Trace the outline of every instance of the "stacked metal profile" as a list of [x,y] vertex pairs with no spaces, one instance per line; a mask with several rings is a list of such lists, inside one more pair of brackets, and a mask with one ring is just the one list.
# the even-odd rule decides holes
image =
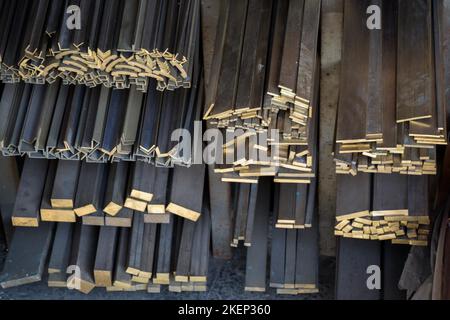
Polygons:
[[367,1],[350,1],[345,5],[344,22],[343,58],[334,154],[337,173],[354,175],[358,172],[379,173],[395,173],[415,175],[423,174],[432,175],[436,174],[436,145],[447,145],[446,107],[448,103],[445,96],[446,81],[444,70],[448,54],[446,24],[447,17],[444,11],[442,1],[379,1],[374,2],[382,9],[382,30],[369,30],[363,20],[367,6],[374,3]]
[[225,142],[215,171],[223,175],[222,181],[231,182],[256,183],[259,176],[274,176],[277,183],[310,183],[315,176],[318,123],[318,56],[317,52],[321,1],[270,1],[266,1],[240,1],[237,5],[227,1],[223,3],[216,39],[211,75],[209,82],[211,89],[207,98],[207,109],[203,117],[211,126],[222,130]]
[[[450,83],[445,75],[450,65],[448,46],[448,9],[442,1],[415,0],[411,1],[370,1],[348,0],[344,8],[344,29],[342,70],[334,153],[337,176],[337,201],[335,234],[342,237],[375,240],[388,240],[395,244],[427,246],[430,232],[429,186],[428,175],[436,175],[436,145],[447,145],[447,119],[448,101],[446,93]],[[366,17],[366,8],[373,3],[381,8],[382,28],[370,30],[362,17]]]
[[[56,287],[74,289],[86,294],[96,288],[104,288],[108,291],[133,291],[144,290],[151,293],[160,292],[162,286],[168,286],[169,291],[177,292],[188,291],[206,291],[207,274],[209,259],[209,245],[210,225],[209,214],[207,211],[197,223],[175,218],[168,224],[144,224],[143,215],[134,215],[132,228],[109,226],[94,226],[77,223],[72,224],[44,222],[37,229],[25,228],[16,228],[4,268],[0,276],[0,285],[5,288],[28,284],[46,279],[49,287]],[[28,253],[25,258],[23,252]]]
[[[205,165],[192,165],[192,159],[178,144],[190,137],[182,136],[170,137],[175,129],[184,129],[194,137],[194,120],[200,120],[204,102],[200,37],[200,1],[152,0],[19,0],[15,1],[0,1],[0,78],[6,84],[0,84],[0,148],[3,155],[13,157],[23,164],[16,190],[9,200],[15,204],[0,214],[15,235],[8,238],[9,249],[7,261],[0,276],[0,285],[5,288],[39,281],[48,276],[48,286],[73,288],[87,294],[95,287],[105,287],[109,291],[127,291],[144,290],[157,293],[164,284],[173,292],[206,290],[211,224],[209,209],[204,197]],[[75,18],[80,8],[81,28],[70,29],[68,21]]]
[[427,246],[430,233],[429,185],[427,176],[412,176],[393,174],[389,175],[383,174],[374,174],[360,173],[356,176],[338,175],[337,180],[336,218],[335,235],[344,237],[371,240],[388,240],[395,244],[405,244],[423,246]]
[[102,84],[107,87],[120,88],[129,88],[132,84],[140,91],[146,91],[149,78],[157,80],[157,90],[171,90],[181,87],[190,87],[193,68],[192,63],[199,37],[199,23],[200,1],[196,0],[179,1],[173,0],[52,0],[18,0],[16,1],[1,1],[0,6],[1,17],[0,40],[0,79],[4,82],[15,83],[22,80],[28,83],[52,83],[60,79],[65,84],[82,84],[92,87]]
[[[281,198],[285,195],[279,194],[272,182],[270,177],[262,177],[258,184],[237,184],[235,191],[235,203],[233,232],[231,246],[238,247],[241,240],[246,249],[245,291],[252,292],[265,292],[267,288],[267,271],[269,275],[269,287],[275,288],[277,293],[290,295],[319,293],[319,280],[318,276],[319,264],[319,250],[317,213],[313,210],[315,206],[311,206],[302,215],[300,210],[294,205],[288,213],[296,213],[291,224],[280,224],[280,211],[283,211],[283,206],[279,203],[284,200],[288,206],[293,204]],[[305,206],[299,191],[296,205]],[[275,196],[275,203],[271,206],[271,194]],[[286,186],[294,186],[290,184]]]
[[[161,285],[169,285],[169,291],[206,291],[211,225],[209,210],[204,197],[204,185],[205,169],[202,164],[190,167],[158,168],[151,164],[140,162],[130,165],[126,162],[103,164],[74,161],[25,158],[10,220],[15,229],[10,245],[7,262],[0,277],[0,285],[5,288],[42,280],[46,261],[49,256],[48,279],[49,286],[74,288],[87,294],[95,287],[105,287],[111,291],[147,290],[151,292],[159,292]],[[22,258],[24,247],[29,258]]]
[[34,85],[21,83],[15,84],[7,84],[0,86],[0,150],[4,156],[21,156],[26,155],[33,158],[39,158],[73,160],[83,160],[101,163],[121,161],[140,161],[156,163],[162,166],[169,166],[176,162],[190,163],[192,159],[181,159],[177,153],[178,140],[172,141],[171,134],[177,128],[189,128],[192,122],[200,117],[199,113],[202,107],[202,93],[196,73],[195,77],[196,85],[191,89],[180,89],[173,91],[158,92],[153,86],[155,80],[150,80],[150,90],[145,93],[137,91],[133,85],[131,89],[115,90],[104,87],[88,88],[81,86],[65,86],[59,80],[54,84]]
[[[311,0],[289,0],[275,1],[246,0],[235,2],[222,0],[218,20],[204,116],[209,128],[219,129],[221,134],[210,140],[216,147],[214,172],[220,175],[223,182],[234,182],[229,200],[232,204],[231,234],[231,247],[237,247],[241,241],[247,249],[245,291],[260,292],[266,291],[266,272],[270,269],[271,278],[270,286],[275,287],[280,294],[314,293],[318,291],[318,229],[313,227],[316,204],[316,178],[318,119],[318,84],[319,76],[318,41],[321,1]],[[278,235],[272,242],[272,265],[267,265],[271,232]]]

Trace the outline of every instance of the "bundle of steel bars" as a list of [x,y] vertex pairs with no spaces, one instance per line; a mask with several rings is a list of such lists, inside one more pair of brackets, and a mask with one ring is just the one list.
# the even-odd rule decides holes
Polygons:
[[15,83],[22,80],[28,83],[52,83],[60,79],[65,84],[83,84],[91,88],[101,84],[107,87],[128,88],[133,85],[138,90],[146,92],[149,78],[156,79],[156,90],[171,90],[181,87],[190,87],[195,53],[200,39],[200,0],[179,1],[175,0],[19,0],[15,1],[1,1],[0,6],[1,17],[0,78],[3,82]]
[[[266,188],[271,188],[271,192],[266,196],[270,199],[270,193],[274,198],[272,210],[276,228],[285,229],[305,229],[313,227],[313,217],[317,208],[316,203],[316,182],[315,178],[311,184],[284,184],[271,186],[266,181],[263,186],[259,186],[260,182],[257,184],[237,184],[234,189],[233,200],[233,214],[231,247],[237,247],[240,241],[244,241],[244,246],[250,247],[252,244],[253,229],[255,228],[255,219],[260,213],[257,208],[261,200],[261,193],[267,192]],[[265,181],[266,177],[261,177],[259,181]],[[272,209],[272,205],[268,202],[267,207]]]
[[382,26],[381,30],[369,30],[365,20],[367,7],[374,1],[349,0],[344,4],[343,56],[334,154],[337,173],[354,175],[358,172],[382,173],[421,174],[436,174],[436,145],[447,145],[446,110],[448,104],[445,87],[443,50],[450,36],[445,31],[442,1],[413,0],[385,1],[375,1],[381,8]]
[[276,288],[278,294],[289,294],[293,295],[300,294],[310,294],[319,292],[319,246],[318,239],[319,235],[317,222],[314,227],[309,229],[280,229],[274,228],[273,233],[272,245],[270,263],[270,287]]
[[199,119],[203,101],[199,77],[201,68],[197,64],[193,80],[195,85],[192,89],[181,89],[174,91],[158,92],[153,85],[154,80],[150,80],[149,90],[146,94],[136,90],[133,84],[131,89],[115,90],[104,87],[87,88],[83,86],[66,86],[59,80],[52,84],[34,85],[21,83],[0,85],[0,148],[3,155],[8,156],[27,155],[34,158],[85,160],[89,162],[128,161],[141,160],[145,162],[155,162],[162,166],[168,166],[176,162],[190,164],[191,158],[180,158],[176,151],[177,141],[172,141],[171,135],[174,130],[180,128],[189,129],[192,122]]
[[337,198],[335,235],[344,237],[371,240],[388,240],[395,244],[427,246],[430,232],[428,176],[436,174],[436,145],[447,145],[446,123],[447,119],[446,81],[442,73],[448,63],[443,56],[449,36],[443,32],[446,23],[443,3],[439,1],[416,0],[412,1],[376,1],[381,10],[382,29],[369,30],[365,20],[367,6],[373,2],[349,0],[345,4],[344,10],[343,45],[343,55],[340,92],[337,118],[334,155],[337,175]]
[[259,176],[274,176],[277,183],[309,183],[315,175],[316,142],[318,127],[318,56],[317,52],[321,1],[309,0],[258,1],[254,0],[236,1],[222,1],[211,73],[204,117],[211,125],[222,130],[224,138],[222,149],[215,171],[224,175],[222,181],[232,182],[257,183]]
[[175,217],[169,224],[145,224],[143,215],[134,215],[131,228],[112,226],[92,226],[79,223],[71,224],[47,222],[41,224],[37,229],[17,228],[9,250],[6,264],[0,276],[0,285],[4,288],[27,284],[47,279],[48,286],[74,289],[87,294],[96,287],[104,287],[108,291],[133,291],[144,290],[150,293],[159,293],[162,286],[168,286],[169,291],[175,292],[190,291],[206,291],[206,287],[209,258],[209,246],[210,224],[209,211],[205,213],[197,223]]
[[[246,250],[245,292],[265,292],[267,288],[267,272],[270,276],[270,287],[277,289],[277,294],[305,294],[318,292],[318,227],[316,221],[312,221],[316,214],[314,210],[315,192],[308,193],[309,201],[307,210],[295,206],[305,207],[306,203],[300,194],[291,211],[295,211],[295,217],[291,224],[286,223],[280,223],[280,197],[284,196],[279,192],[277,184],[273,184],[270,177],[260,177],[258,184],[236,184],[233,193],[233,214],[231,247],[238,247],[242,240]],[[274,204],[271,203],[271,193],[274,198]],[[290,201],[285,201],[287,206],[292,205]],[[280,186],[294,186],[292,183]],[[267,262],[270,253],[270,266]],[[297,186],[307,186],[301,183]]]
[[41,222],[60,222],[75,223],[78,217],[85,225],[131,227],[134,214],[142,216],[144,223],[171,223],[173,214],[195,222],[202,216],[205,178],[205,167],[201,165],[194,165],[190,167],[178,166],[174,168],[157,168],[151,164],[140,162],[133,164],[122,162],[110,164],[103,164],[75,161],[36,159],[26,158],[24,164],[11,217],[13,226],[38,227]]
[[[317,159],[319,64],[317,49],[321,1],[259,1],[249,0],[240,2],[221,1],[212,65],[206,98],[204,116],[209,128],[219,129],[222,134],[213,138],[217,148],[214,172],[221,175],[222,182],[234,182],[230,196],[231,210],[231,247],[237,247],[242,240],[247,252],[245,291],[262,292],[267,289],[266,271],[282,278],[281,283],[269,286],[277,288],[277,293],[284,294],[318,293],[318,230],[312,226],[316,207],[316,173]],[[277,248],[272,254],[273,265],[266,264],[270,249],[269,225],[275,220],[273,234],[291,232],[295,239],[273,239],[271,245]],[[284,268],[280,273],[278,267],[286,262],[275,253],[284,253],[287,247],[294,249],[287,254],[286,263],[290,265],[284,282]],[[297,281],[290,283],[290,271],[294,276],[297,268]],[[274,187],[271,182],[272,178],[276,183]],[[297,46],[292,46],[294,38]],[[296,255],[299,259],[296,268]]]
[[394,244],[405,244],[421,246],[427,246],[430,232],[429,201],[428,195],[429,191],[428,176],[390,174],[378,174],[360,173],[354,177],[350,175],[337,175],[336,220],[335,235],[344,237],[371,240],[389,240]]

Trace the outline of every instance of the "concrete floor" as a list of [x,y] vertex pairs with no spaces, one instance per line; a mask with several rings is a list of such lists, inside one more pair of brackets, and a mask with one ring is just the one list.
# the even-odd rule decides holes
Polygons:
[[[0,300],[18,299],[71,300],[75,299],[102,300],[107,299],[114,300],[118,299],[137,300],[206,300],[210,299],[217,300],[228,300],[232,299],[247,300],[266,300],[285,299],[310,300],[333,299],[334,291],[334,278],[335,262],[333,258],[321,258],[320,279],[320,293],[311,295],[300,295],[296,296],[286,295],[277,295],[274,289],[270,288],[264,293],[249,293],[244,291],[245,275],[245,250],[241,248],[235,250],[234,254],[232,259],[227,261],[211,259],[209,270],[208,292],[199,293],[173,293],[164,288],[161,293],[157,294],[142,292],[122,292],[108,293],[102,288],[96,288],[88,296],[74,290],[55,288],[48,288],[45,281],[38,283],[7,289],[0,289]],[[0,267],[2,267],[5,254],[1,249],[0,258]]]

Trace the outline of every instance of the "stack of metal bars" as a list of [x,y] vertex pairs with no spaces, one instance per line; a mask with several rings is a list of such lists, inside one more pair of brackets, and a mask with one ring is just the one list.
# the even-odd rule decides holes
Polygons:
[[140,91],[147,91],[149,79],[156,79],[156,89],[162,91],[191,86],[193,67],[193,60],[199,40],[200,28],[200,0],[189,0],[180,2],[175,0],[65,0],[20,0],[16,1],[0,1],[2,27],[0,33],[0,81],[11,83],[22,81],[35,84],[52,83],[60,79],[65,84],[83,84],[89,87],[100,85],[122,89],[134,86]]
[[365,10],[372,1],[349,1],[345,3],[344,14],[344,30],[342,70],[334,153],[337,173],[354,175],[358,172],[377,173],[395,173],[415,175],[436,175],[436,145],[447,145],[446,126],[448,99],[445,99],[447,82],[444,73],[450,63],[444,54],[449,35],[446,31],[448,16],[441,1],[416,0],[412,1],[384,1],[380,0],[375,3],[382,8],[382,20],[383,28],[379,30],[369,30],[361,17],[365,16]]
[[318,111],[318,41],[321,1],[307,0],[260,1],[249,0],[236,3],[224,1],[222,5],[218,25],[213,61],[204,117],[211,125],[221,130],[225,140],[222,149],[223,160],[219,156],[215,171],[223,175],[222,180],[228,182],[257,183],[259,176],[274,176],[277,183],[310,183],[315,174],[315,167]]

